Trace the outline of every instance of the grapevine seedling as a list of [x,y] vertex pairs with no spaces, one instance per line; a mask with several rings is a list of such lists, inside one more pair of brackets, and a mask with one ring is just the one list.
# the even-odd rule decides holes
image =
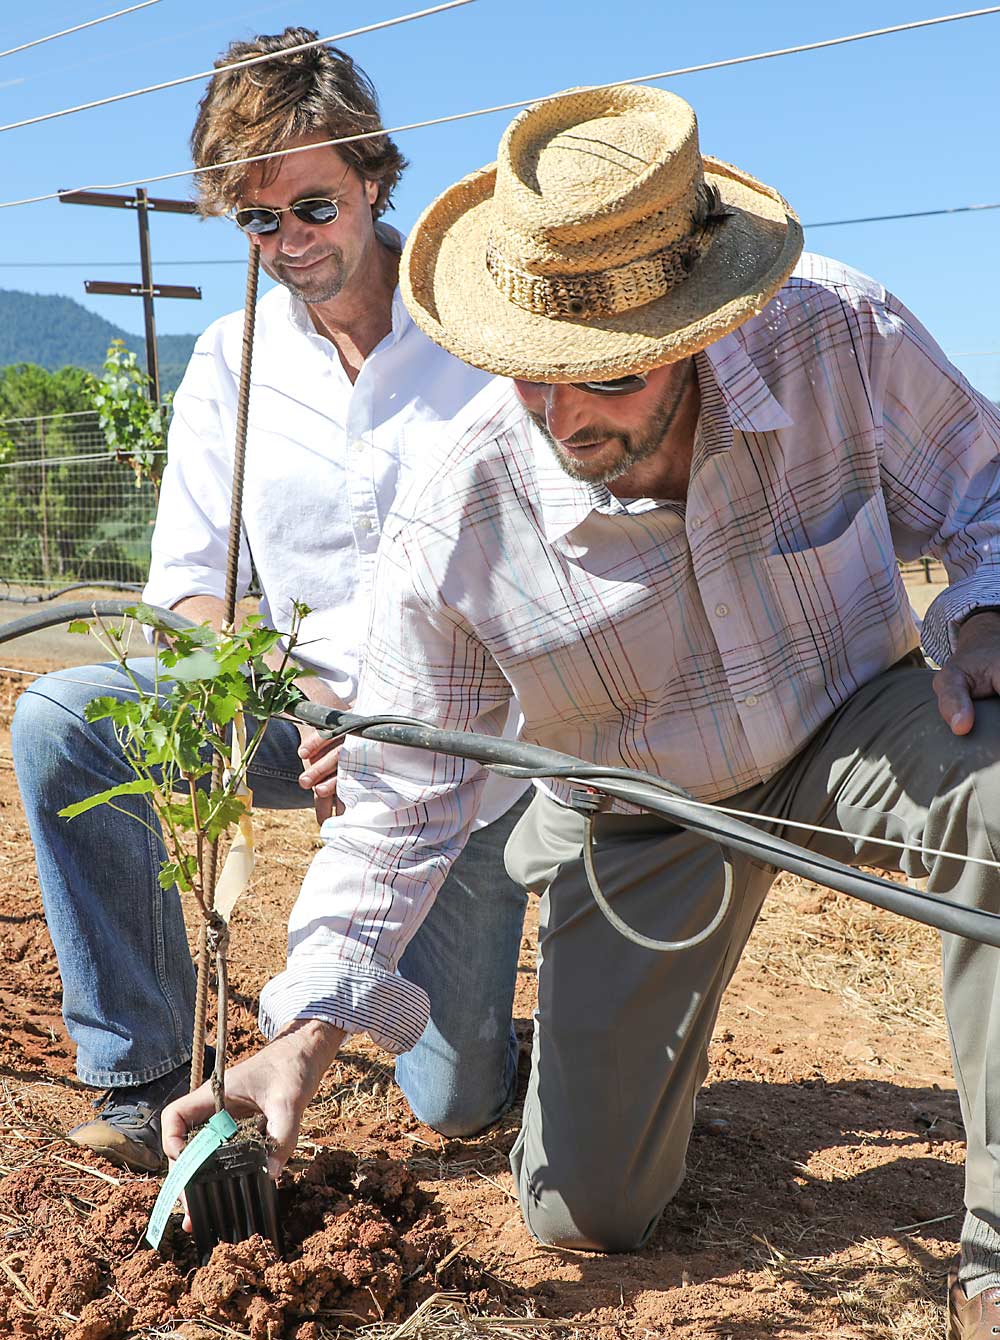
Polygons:
[[[224,1106],[223,1082],[228,1004],[226,961],[228,926],[214,906],[216,857],[219,842],[229,839],[250,808],[246,776],[270,719],[289,711],[303,696],[295,681],[304,672],[290,657],[308,607],[295,603],[289,632],[283,634],[265,626],[260,616],[248,616],[237,630],[219,633],[206,624],[181,631],[168,626],[154,608],[139,603],[127,613],[162,638],[151,690],[139,682],[128,663],[126,627],[107,624],[102,618],[70,624],[71,631],[93,633],[107,654],[118,664],[131,687],[127,697],[98,696],[86,706],[87,721],[110,720],[134,779],[71,804],[58,812],[69,820],[100,805],[111,806],[155,832],[158,818],[167,852],[158,875],[163,890],[173,887],[192,893],[203,920],[202,947],[216,950],[218,1007],[217,1058],[213,1084],[217,1110]],[[242,713],[252,725],[243,747],[234,754],[231,743],[234,724]],[[204,1011],[194,1026],[193,1057],[204,1054]],[[121,806],[122,799],[144,795],[151,807],[143,814]]]

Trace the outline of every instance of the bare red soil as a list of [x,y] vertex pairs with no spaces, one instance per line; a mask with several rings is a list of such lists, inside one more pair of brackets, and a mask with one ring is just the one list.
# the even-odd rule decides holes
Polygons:
[[[74,1079],[72,1049],[59,1018],[60,985],[12,770],[6,725],[20,681],[8,675],[0,683],[0,1333],[29,1340],[116,1340],[152,1334],[318,1340],[367,1323],[401,1319],[437,1289],[461,1290],[479,1312],[562,1319],[558,1332],[607,1339],[673,1335],[737,1340],[813,1336],[929,1338],[942,1325],[943,1276],[960,1227],[963,1145],[940,1013],[934,936],[784,877],[775,889],[723,1007],[689,1158],[688,1179],[645,1250],[623,1258],[542,1248],[523,1226],[505,1161],[517,1131],[518,1111],[474,1141],[448,1141],[416,1122],[392,1081],[390,1058],[357,1039],[335,1065],[306,1118],[300,1150],[279,1191],[285,1238],[280,1255],[262,1239],[217,1248],[209,1264],[199,1267],[190,1241],[174,1224],[159,1255],[140,1241],[159,1183],[127,1174],[63,1141],[61,1131],[86,1117],[93,1094]],[[259,1045],[254,1019],[257,992],[283,962],[285,917],[317,840],[311,816],[260,815],[257,875],[236,916],[233,936],[234,1058]],[[533,996],[534,930],[526,931],[516,1009],[520,1034],[528,1043]]]

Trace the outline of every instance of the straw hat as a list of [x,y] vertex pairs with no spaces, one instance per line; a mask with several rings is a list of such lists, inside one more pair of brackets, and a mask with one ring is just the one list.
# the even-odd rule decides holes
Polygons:
[[778,193],[740,170],[699,153],[695,115],[687,103],[671,93],[641,85],[574,90],[519,113],[500,141],[498,160],[447,189],[421,216],[405,247],[399,275],[403,296],[416,324],[431,338],[464,361],[495,374],[551,382],[608,378],[676,361],[713,342],[763,308],[791,272],[802,248],[802,233],[797,217]]

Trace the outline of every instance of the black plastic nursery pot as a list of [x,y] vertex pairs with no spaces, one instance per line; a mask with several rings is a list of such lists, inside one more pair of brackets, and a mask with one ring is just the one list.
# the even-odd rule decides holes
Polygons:
[[267,1172],[267,1151],[260,1138],[236,1138],[220,1146],[197,1171],[186,1186],[186,1196],[196,1247],[203,1264],[220,1242],[236,1243],[256,1234],[269,1238],[280,1252],[281,1247],[275,1186]]

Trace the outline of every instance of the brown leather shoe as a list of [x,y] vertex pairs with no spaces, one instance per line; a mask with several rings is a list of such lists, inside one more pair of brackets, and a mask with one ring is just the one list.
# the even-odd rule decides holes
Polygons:
[[964,1288],[958,1280],[957,1263],[949,1271],[949,1299],[947,1340],[993,1340],[1000,1335],[1000,1286],[989,1287],[971,1299],[967,1297]]
[[[162,1150],[160,1121],[163,1108],[188,1091],[191,1066],[189,1061],[157,1079],[138,1086],[111,1088],[96,1099],[97,1117],[66,1132],[68,1140],[103,1156],[114,1164],[138,1173],[160,1171],[167,1165]],[[206,1045],[205,1073],[210,1074],[215,1062],[215,1049]]]

